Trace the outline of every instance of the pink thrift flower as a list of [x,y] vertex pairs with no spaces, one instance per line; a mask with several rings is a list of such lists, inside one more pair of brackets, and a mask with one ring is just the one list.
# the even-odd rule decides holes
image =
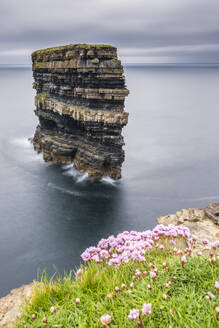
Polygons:
[[156,274],[155,272],[151,271],[150,273],[150,277],[154,280],[155,280],[157,275]]
[[134,283],[130,283],[130,288],[133,289],[134,287]]
[[185,254],[183,257],[182,255],[181,262],[184,267],[185,262],[186,264],[187,262],[187,258]]
[[151,303],[145,304],[144,302],[142,309],[142,313],[145,315],[150,315],[152,312],[152,304]]
[[210,242],[206,239],[203,239],[202,242],[205,246],[206,245]]
[[215,281],[215,282],[214,286],[218,293],[219,295],[219,281]]
[[126,288],[126,286],[123,282],[123,284],[121,284],[121,288],[124,289]]
[[150,290],[152,290],[152,286],[149,284],[148,283],[147,288]]
[[137,309],[134,309],[130,310],[130,312],[128,316],[129,319],[135,320],[139,318],[140,314],[139,310]]
[[56,312],[56,309],[53,305],[50,309],[51,314],[52,313]]
[[217,262],[216,261],[216,257],[214,256],[213,255],[211,259],[211,263]]
[[77,306],[80,302],[80,298],[76,298],[75,303]]
[[80,276],[82,272],[81,268],[80,270],[79,268],[76,273],[77,276]]
[[155,268],[153,267],[155,266],[151,263],[149,263],[148,267],[151,269]]
[[105,326],[109,326],[112,320],[110,315],[106,314],[105,314],[101,316],[100,320],[102,325]]

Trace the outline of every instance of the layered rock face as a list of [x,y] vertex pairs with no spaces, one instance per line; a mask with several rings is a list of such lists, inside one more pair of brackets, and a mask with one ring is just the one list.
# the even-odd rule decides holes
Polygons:
[[87,172],[90,178],[98,179],[106,175],[118,180],[121,176],[121,166],[124,160],[122,129],[128,122],[128,113],[124,111],[124,101],[129,92],[126,87],[121,62],[117,57],[117,49],[111,46],[101,45],[88,45],[78,44],[36,51],[32,54],[34,82],[33,86],[37,92],[35,99],[36,108],[35,112],[39,119],[39,124],[36,129],[33,141],[34,146],[37,151],[42,153],[45,161],[60,164],[74,163],[75,167],[82,172]]

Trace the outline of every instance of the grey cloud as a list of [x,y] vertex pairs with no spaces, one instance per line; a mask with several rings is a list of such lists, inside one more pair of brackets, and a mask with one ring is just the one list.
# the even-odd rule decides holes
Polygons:
[[[24,0],[1,0],[0,5],[0,63],[6,61],[9,56],[5,55],[9,50],[11,61],[14,53],[14,60],[21,60],[22,53],[29,53],[36,49],[62,44],[83,42],[94,43],[107,43],[117,45],[124,58],[146,58],[150,56],[159,58],[172,57],[176,61],[190,58],[195,61],[219,61],[218,50],[212,49],[212,45],[219,45],[219,23],[218,19],[219,9],[219,0],[213,0],[164,0],[86,0],[40,0],[36,1]],[[133,49],[131,57],[125,51],[128,47]],[[189,50],[187,46],[199,46],[198,51],[195,47]],[[144,48],[144,56],[140,50]],[[177,47],[174,50],[167,47]],[[27,56],[22,58],[27,62]]]

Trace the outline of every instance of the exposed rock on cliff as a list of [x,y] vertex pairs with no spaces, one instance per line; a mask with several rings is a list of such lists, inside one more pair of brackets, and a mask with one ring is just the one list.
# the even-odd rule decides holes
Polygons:
[[117,47],[102,45],[90,45],[76,44],[66,46],[35,51],[32,55],[34,82],[33,86],[37,92],[35,99],[36,111],[40,123],[37,128],[33,139],[33,143],[36,150],[42,153],[45,161],[61,164],[68,164],[73,162],[76,168],[83,172],[87,171],[90,178],[98,179],[106,175],[118,180],[121,176],[121,166],[124,159],[122,127],[126,125],[128,120],[128,113],[124,112],[124,101],[129,92],[126,88],[121,62],[117,57]]
[[157,218],[157,223],[167,225],[172,224],[178,226],[185,226],[189,228],[191,233],[197,240],[197,250],[200,250],[208,252],[210,248],[210,244],[205,246],[202,242],[202,240],[207,238],[211,244],[219,239],[219,227],[213,219],[206,215],[206,210],[208,213],[210,208],[211,210],[213,205],[217,205],[219,209],[219,204],[209,204],[206,208],[202,209],[193,208],[185,209],[179,211],[174,214],[163,216]]

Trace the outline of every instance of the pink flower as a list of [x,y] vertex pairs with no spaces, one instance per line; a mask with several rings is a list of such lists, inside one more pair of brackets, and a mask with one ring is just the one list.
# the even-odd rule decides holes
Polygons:
[[211,261],[212,263],[216,262],[216,257],[214,256],[212,256]]
[[101,316],[100,320],[102,325],[105,326],[109,326],[112,320],[110,315],[106,314],[105,314]]
[[56,309],[53,305],[50,309],[51,314],[52,313],[56,312]]
[[119,287],[115,287],[115,291],[118,292],[119,292]]
[[149,283],[147,286],[148,290],[152,290],[152,287]]
[[80,302],[80,298],[76,298],[75,303],[77,306]]
[[215,287],[219,295],[219,281],[215,281],[214,287]]
[[150,315],[152,312],[152,304],[151,303],[145,304],[144,302],[142,309],[142,313],[145,315]]
[[139,318],[140,314],[139,310],[137,309],[134,309],[130,310],[130,312],[128,316],[129,319],[135,320]]
[[206,245],[210,242],[206,239],[203,239],[202,242],[205,246]]
[[150,273],[150,277],[154,280],[156,279],[157,275],[155,272],[151,271]]
[[181,261],[183,267],[186,262],[187,264],[187,258],[185,254],[183,257],[182,255]]
[[77,276],[80,276],[82,272],[81,268],[80,270],[79,268],[76,273]]
[[166,262],[163,263],[163,268],[165,269],[167,266]]

